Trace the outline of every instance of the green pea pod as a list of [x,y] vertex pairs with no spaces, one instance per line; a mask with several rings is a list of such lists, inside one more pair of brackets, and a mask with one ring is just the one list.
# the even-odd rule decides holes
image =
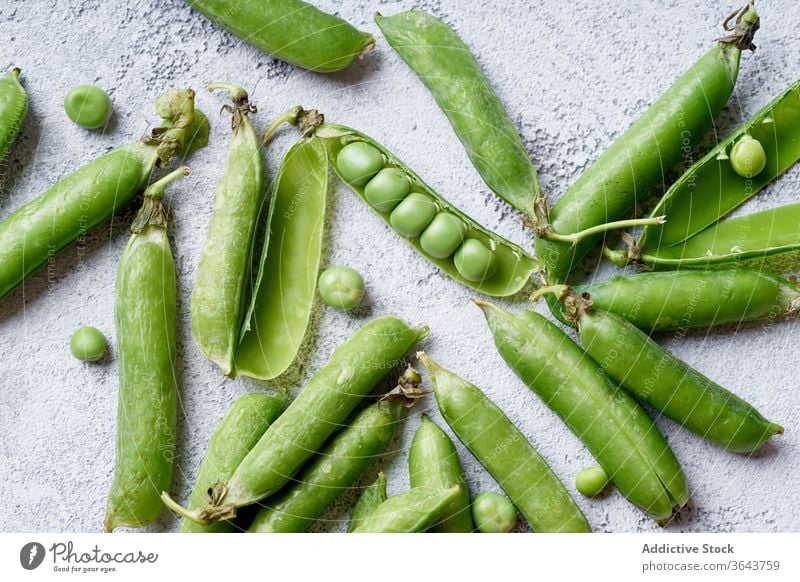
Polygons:
[[[791,316],[800,311],[800,288],[785,279],[762,270],[734,268],[714,270],[689,270],[650,272],[613,277],[601,282],[572,288],[579,296],[587,293],[594,307],[620,315],[645,332],[664,331],[698,328]],[[572,325],[560,304],[552,312],[563,322]]]
[[586,446],[625,497],[657,521],[669,520],[674,510],[685,505],[688,499],[687,485],[678,461],[658,429],[633,398],[608,378],[597,363],[557,327],[536,312],[527,311],[515,316],[486,302],[476,302],[483,310],[497,349],[510,368],[554,411]]
[[580,339],[588,354],[594,358],[608,374],[634,396],[692,432],[723,448],[734,452],[745,453],[757,450],[773,435],[783,433],[783,428],[766,420],[753,406],[701,374],[663,348],[631,323],[614,314],[593,309],[590,303],[577,298],[571,313],[577,324]]
[[392,316],[384,316],[373,319],[363,326],[331,356],[327,363],[317,372],[287,409],[267,430],[260,440],[239,465],[229,480],[214,487],[209,504],[200,511],[190,512],[179,506],[165,492],[161,497],[169,507],[183,516],[204,524],[235,517],[237,508],[255,503],[279,491],[322,446],[331,434],[342,425],[348,416],[363,399],[402,359],[411,347],[429,334],[427,328],[412,328],[399,318]]
[[387,500],[387,477],[385,473],[380,472],[373,483],[363,489],[351,513],[350,519],[348,523],[347,533],[353,533],[364,519],[369,515],[373,513],[377,507]]
[[298,475],[290,486],[282,490],[277,496],[267,499],[249,528],[249,532],[292,533],[305,532],[332,502],[357,480],[370,463],[383,452],[393,437],[404,407],[402,399],[395,399],[390,401],[381,401],[366,408],[347,426],[334,436]]
[[760,23],[752,4],[737,12],[735,28],[728,37],[721,39],[686,72],[620,137],[589,167],[550,210],[548,226],[537,229],[542,237],[536,240],[536,256],[546,263],[548,282],[552,284],[563,282],[574,267],[602,239],[602,233],[586,237],[575,244],[567,241],[547,240],[551,233],[562,234],[576,233],[628,217],[651,188],[664,179],[665,173],[678,163],[687,151],[711,126],[731,95],[738,74],[740,55],[743,49],[752,48],[751,40]]
[[[540,268],[541,264],[517,245],[489,231],[453,206],[436,193],[396,157],[382,146],[367,136],[353,129],[344,126],[325,123],[315,128],[314,135],[322,140],[329,153],[330,160],[336,160],[339,153],[345,146],[357,142],[367,143],[378,150],[386,161],[387,166],[401,171],[410,182],[412,191],[423,193],[433,200],[438,214],[449,214],[456,217],[465,225],[463,239],[476,239],[491,251],[496,261],[496,267],[491,275],[481,280],[475,281],[460,275],[452,253],[444,258],[435,257],[424,249],[421,243],[422,237],[414,237],[405,239],[423,256],[449,276],[470,288],[490,296],[509,296],[521,291],[528,282],[532,273]],[[365,187],[341,179],[365,201]],[[391,212],[372,209],[389,225]],[[334,162],[334,170],[342,177],[338,167]]]
[[[208,490],[217,483],[229,479],[239,464],[255,445],[267,429],[283,411],[286,405],[287,397],[284,393],[267,394],[261,393],[252,393],[241,397],[233,403],[217,426],[210,440],[187,504],[187,510],[200,510],[208,500]],[[206,526],[201,525],[189,519],[184,519],[181,524],[180,533],[220,533],[233,532],[236,528],[231,521],[222,521]]]
[[423,415],[421,423],[414,436],[409,451],[408,461],[411,487],[423,486],[446,489],[455,486],[461,487],[461,493],[446,510],[440,522],[435,524],[430,531],[444,533],[468,533],[474,530],[471,514],[469,492],[454,444],[444,431]]
[[187,0],[188,4],[235,35],[261,50],[289,63],[315,72],[328,73],[344,69],[358,57],[372,49],[374,42],[372,35],[358,30],[339,17],[326,13],[307,3],[299,0],[239,0],[233,4],[226,0]]
[[214,204],[204,247],[199,261],[197,277],[191,298],[191,326],[194,339],[203,354],[219,366],[225,375],[233,374],[235,353],[238,346],[246,307],[245,302],[247,287],[249,281],[253,242],[260,209],[264,201],[265,185],[265,173],[260,144],[249,119],[249,113],[256,111],[248,100],[247,92],[239,87],[219,82],[209,84],[209,90],[228,89],[234,105],[225,107],[232,113],[232,130],[224,171],[216,189]]
[[424,531],[440,520],[448,507],[460,494],[460,486],[455,486],[447,489],[424,487],[416,487],[404,493],[390,497],[362,520],[353,533],[414,533]]
[[591,527],[563,484],[533,446],[510,420],[480,389],[440,366],[423,353],[417,355],[430,374],[439,411],[458,437],[502,487],[533,529],[538,532],[591,532]]
[[540,194],[538,179],[525,147],[515,126],[475,58],[456,32],[441,20],[425,12],[413,10],[386,17],[376,13],[375,20],[389,43],[412,69],[431,92],[439,106],[449,119],[456,134],[463,144],[472,163],[492,191],[529,218],[534,217],[534,205]]
[[294,145],[284,157],[274,187],[268,219],[267,232],[251,304],[246,315],[241,340],[235,360],[235,367],[238,374],[264,380],[275,378],[285,371],[294,361],[307,329],[315,299],[316,284],[323,244],[324,224],[329,178],[327,154],[320,141],[314,138],[303,139]]
[[[749,120],[744,123],[681,176],[670,188],[653,211],[654,215],[667,215],[669,220],[665,224],[645,226],[636,245],[643,251],[676,245],[698,233],[748,200],[800,159],[800,81],[797,81]],[[766,167],[754,176],[744,177],[736,173],[728,156],[733,148],[745,135],[757,140],[766,152]]]
[[82,234],[109,219],[114,212],[128,204],[146,185],[154,167],[163,165],[187,146],[193,136],[200,135],[195,124],[194,94],[192,90],[173,90],[157,98],[156,111],[170,124],[156,129],[148,141],[119,147],[87,164],[54,185],[39,197],[25,204],[0,224],[0,299],[6,296],[30,274],[45,265],[53,255],[72,243]]
[[28,111],[28,96],[19,81],[20,69],[15,67],[8,71],[6,75],[0,79],[0,163],[7,157],[17,137]]
[[133,233],[122,253],[117,270],[115,314],[119,371],[118,425],[115,470],[106,510],[105,529],[109,532],[120,526],[143,527],[155,521],[163,506],[159,495],[171,484],[175,442],[177,386],[176,347],[176,285],[174,261],[167,234],[167,212],[161,203],[166,185],[189,172],[188,168],[179,168],[146,189],[142,207],[130,227]]

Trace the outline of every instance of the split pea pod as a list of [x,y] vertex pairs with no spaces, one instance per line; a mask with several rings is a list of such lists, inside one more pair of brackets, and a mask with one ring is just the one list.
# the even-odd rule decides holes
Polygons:
[[245,302],[250,276],[253,241],[265,190],[265,173],[260,144],[249,119],[249,114],[257,110],[249,102],[247,92],[242,88],[225,83],[209,83],[209,90],[225,89],[229,91],[232,104],[224,106],[232,115],[232,130],[223,174],[217,186],[212,213],[191,299],[191,328],[195,341],[203,354],[220,367],[226,376],[234,372],[234,359],[239,343],[246,306]]
[[[694,328],[705,328],[716,325],[735,324],[747,321],[788,317],[800,311],[800,288],[783,278],[762,270],[739,268],[704,270],[651,271],[630,275],[615,276],[601,282],[572,287],[578,295],[588,294],[594,307],[621,316],[646,333]],[[559,302],[553,312],[562,322],[573,325],[564,314],[563,305]]]
[[444,533],[468,533],[473,531],[474,527],[471,516],[469,492],[454,444],[444,431],[423,415],[421,423],[413,438],[408,456],[410,483],[411,487],[427,486],[434,488],[449,488],[455,486],[461,487],[461,493],[447,509],[440,521],[432,527],[430,531]]
[[[217,483],[229,479],[239,464],[255,445],[270,425],[285,409],[287,397],[282,393],[270,394],[252,393],[241,397],[234,402],[216,428],[210,440],[187,504],[187,509],[194,511],[202,508],[208,500],[208,490]],[[231,521],[221,521],[204,527],[189,519],[184,519],[181,524],[180,533],[222,533],[236,531]]]
[[302,0],[238,0],[234,3],[224,0],[190,0],[188,4],[235,35],[261,50],[289,63],[315,72],[326,73],[338,71],[347,67],[358,57],[369,51],[375,45],[372,35],[358,30],[341,18],[324,12]]
[[363,489],[351,513],[347,529],[347,533],[353,533],[358,526],[366,517],[374,512],[377,507],[387,500],[387,475],[380,471],[375,481]]
[[687,484],[679,463],[662,435],[641,407],[621,388],[609,379],[597,363],[556,326],[537,313],[530,310],[514,315],[486,302],[475,302],[482,308],[499,353],[510,367],[565,423],[586,446],[623,495],[657,521],[665,521],[688,500]]
[[292,533],[305,532],[332,502],[354,483],[372,461],[383,452],[393,438],[404,407],[403,399],[383,400],[366,408],[347,426],[337,433],[297,476],[290,485],[275,496],[264,501],[264,505],[249,528],[249,532]]
[[592,531],[587,520],[562,483],[532,445],[510,420],[480,389],[440,366],[423,353],[418,353],[418,357],[429,373],[439,409],[451,429],[501,486],[534,531],[557,533],[575,532],[579,533]]
[[389,43],[432,93],[438,105],[447,116],[456,134],[464,146],[473,165],[492,191],[530,219],[534,217],[534,205],[540,194],[538,178],[519,133],[475,58],[456,32],[441,20],[423,11],[412,10],[391,16],[375,15],[375,20]]
[[352,533],[414,533],[424,531],[436,523],[441,519],[450,503],[460,495],[460,486],[455,486],[447,489],[424,487],[416,487],[404,493],[390,497],[380,505],[370,514],[363,518]]
[[171,182],[188,173],[188,168],[180,168],[146,188],[143,205],[131,225],[132,235],[122,253],[117,270],[115,313],[119,375],[118,420],[115,471],[106,509],[105,528],[109,532],[118,527],[143,527],[154,521],[163,507],[160,496],[171,484],[176,434],[177,380],[176,357],[176,285],[174,261],[167,233],[167,212],[162,203],[165,187]]
[[0,299],[6,296],[30,274],[46,264],[53,255],[73,242],[82,234],[109,219],[114,212],[128,204],[146,186],[153,168],[164,165],[173,157],[205,145],[208,138],[208,126],[197,127],[194,106],[194,92],[190,90],[172,90],[160,96],[156,101],[156,111],[164,120],[162,127],[154,129],[152,136],[146,141],[119,147],[87,164],[49,188],[44,194],[24,205],[0,223]]
[[[629,217],[635,206],[665,175],[709,128],[730,97],[737,78],[741,51],[752,48],[752,38],[759,25],[759,19],[751,3],[736,14],[736,23],[725,38],[721,39],[686,72],[621,136],[587,169],[550,210],[548,219],[541,218],[537,231],[540,237],[536,242],[536,255],[546,264],[548,281],[552,284],[563,282],[574,267],[602,239],[602,234],[595,234],[575,243],[558,240],[553,236],[580,232]],[[730,17],[724,24],[727,30]]]
[[267,430],[259,441],[242,461],[230,479],[213,487],[208,505],[200,511],[190,512],[179,506],[165,492],[161,497],[169,507],[183,516],[204,524],[235,517],[237,508],[255,503],[278,492],[322,446],[329,436],[339,428],[359,403],[403,358],[412,346],[428,335],[428,328],[412,328],[402,320],[393,316],[382,316],[368,322],[352,335],[350,339],[337,349],[324,366],[317,372],[287,409]]
[[6,75],[0,78],[0,163],[7,157],[16,139],[28,111],[28,96],[19,81],[20,69],[15,67],[9,70]]

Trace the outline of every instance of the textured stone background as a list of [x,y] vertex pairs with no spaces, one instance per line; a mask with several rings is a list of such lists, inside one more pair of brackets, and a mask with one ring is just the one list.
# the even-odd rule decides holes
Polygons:
[[[5,174],[6,188],[0,196],[0,219],[84,163],[115,146],[139,138],[155,120],[152,100],[168,86],[190,86],[198,90],[197,103],[213,121],[212,145],[189,160],[194,173],[171,189],[180,293],[180,436],[173,491],[181,500],[187,495],[211,432],[229,404],[240,394],[265,389],[243,380],[228,381],[196,350],[189,332],[188,301],[229,133],[228,118],[216,115],[224,99],[203,90],[209,79],[243,84],[261,109],[254,122],[261,129],[279,112],[297,103],[320,108],[331,120],[354,126],[384,143],[450,200],[490,228],[531,247],[516,215],[485,188],[428,92],[380,37],[376,51],[346,72],[323,77],[275,61],[225,32],[179,1],[4,1],[0,21],[0,66],[19,65],[32,107]],[[414,7],[430,10],[452,23],[477,56],[517,124],[548,192],[555,198],[720,34],[719,22],[737,1],[544,2],[432,1],[381,2],[316,0],[317,4],[378,35],[370,15],[377,9],[387,14]],[[0,305],[0,528],[4,531],[99,531],[113,468],[117,381],[113,339],[110,358],[100,364],[86,365],[70,357],[68,339],[77,326],[94,325],[113,338],[114,276],[132,212],[126,211],[59,256],[51,271],[34,275]],[[495,351],[479,311],[468,302],[471,292],[436,271],[399,239],[350,191],[337,184],[331,196],[325,264],[347,263],[364,274],[369,291],[366,307],[351,315],[316,306],[319,316],[310,349],[298,372],[302,379],[283,383],[295,390],[353,330],[373,315],[393,312],[413,322],[430,324],[433,332],[425,347],[433,357],[483,388],[523,430],[571,489],[577,470],[593,461],[582,445],[506,367]],[[788,432],[751,459],[724,452],[662,419],[657,420],[684,466],[691,487],[692,509],[667,531],[792,531],[800,519],[800,463],[797,322],[779,322],[767,328],[758,323],[664,340],[683,359],[752,402],[770,418],[784,425]],[[800,76],[800,57],[796,47],[800,5],[792,0],[774,0],[759,7],[763,19],[756,53],[744,55],[737,90],[718,122],[721,136]],[[61,105],[66,90],[79,83],[95,83],[109,90],[116,112],[105,132],[88,132],[68,122]],[[600,500],[576,499],[598,531],[658,531],[658,527],[616,493]],[[412,413],[381,467],[389,473],[391,492],[407,487],[406,450],[423,409],[439,419],[430,399]],[[798,167],[748,205],[748,211],[796,200],[800,182]],[[472,493],[498,487],[464,449],[459,448]],[[266,157],[273,174],[290,140],[286,131]],[[353,495],[347,495],[325,517],[335,521],[346,517]],[[178,521],[165,512],[150,531],[174,530]]]

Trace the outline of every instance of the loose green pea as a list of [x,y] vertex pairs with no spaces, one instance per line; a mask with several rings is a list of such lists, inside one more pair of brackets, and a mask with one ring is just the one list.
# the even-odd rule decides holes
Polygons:
[[746,133],[733,147],[730,154],[730,162],[733,169],[737,174],[745,178],[751,178],[757,175],[763,171],[766,165],[766,156],[762,143]]
[[480,494],[473,500],[472,509],[473,520],[479,532],[486,533],[507,533],[511,531],[518,521],[517,510],[509,499],[502,495],[494,492],[485,492]]
[[589,497],[594,497],[600,494],[607,485],[609,481],[609,477],[603,468],[599,466],[582,468],[576,476],[576,489],[583,495]]
[[70,349],[74,357],[83,361],[94,362],[100,360],[105,355],[106,349],[106,339],[102,333],[98,329],[88,326],[79,329],[74,332],[70,340]]
[[377,173],[367,184],[364,190],[365,197],[370,205],[378,212],[389,212],[393,209],[408,195],[410,188],[410,183],[407,177],[401,170],[394,168],[384,168]]
[[384,167],[385,161],[383,156],[379,150],[373,146],[364,142],[354,142],[344,147],[337,156],[337,167],[342,178],[349,184],[363,186]]
[[363,279],[359,273],[350,267],[338,265],[327,268],[320,276],[318,283],[319,292],[324,302],[333,308],[344,310],[352,310],[359,305],[365,293],[365,287]]
[[437,207],[430,197],[420,193],[412,192],[393,210],[390,216],[390,224],[395,231],[404,236],[410,238],[416,238],[430,225],[437,213]]
[[437,215],[421,235],[420,244],[424,251],[435,258],[443,259],[451,256],[463,241],[466,228],[463,222],[455,216],[446,212],[442,212]]
[[473,281],[481,281],[487,279],[492,276],[498,266],[493,251],[477,239],[466,239],[455,253],[454,260],[455,265],[460,275],[466,279]]
[[67,115],[74,123],[87,129],[94,129],[104,126],[111,114],[112,106],[110,99],[106,92],[99,87],[88,85],[79,85],[70,90],[64,98],[64,108]]

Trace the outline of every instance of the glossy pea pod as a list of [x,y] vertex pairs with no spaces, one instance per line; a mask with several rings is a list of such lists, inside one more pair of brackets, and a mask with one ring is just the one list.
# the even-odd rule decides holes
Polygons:
[[371,484],[364,488],[351,512],[346,533],[353,533],[360,523],[388,498],[387,491],[387,475],[381,471],[375,480]]
[[266,500],[247,531],[256,533],[296,533],[305,532],[332,502],[357,480],[363,472],[385,449],[393,438],[405,405],[401,398],[390,400],[383,400],[366,408],[347,426],[337,433],[297,476],[292,484],[273,497]]
[[[252,393],[241,397],[233,403],[215,429],[210,440],[186,507],[191,511],[200,509],[208,502],[208,490],[217,483],[229,479],[239,464],[260,439],[268,428],[283,411],[286,405],[287,397],[282,393],[270,394]],[[223,533],[236,531],[236,527],[229,521],[222,521],[206,526],[201,525],[189,519],[183,519],[180,528],[180,533]]]
[[269,380],[282,374],[294,361],[306,332],[314,304],[318,273],[322,252],[326,204],[329,187],[329,175],[327,153],[319,140],[313,137],[300,139],[285,155],[274,183],[263,250],[261,256],[252,299],[246,315],[235,360],[235,373],[261,380]]
[[165,121],[147,141],[119,147],[87,164],[49,188],[44,194],[24,205],[0,223],[0,299],[6,296],[30,274],[45,265],[54,254],[72,243],[82,234],[109,219],[114,212],[128,204],[146,185],[154,168],[165,164],[175,156],[184,156],[208,143],[208,124],[204,116],[194,109],[194,92],[190,90],[172,90],[160,96],[156,101],[156,111]]
[[688,499],[687,485],[679,463],[662,435],[641,407],[626,392],[607,377],[597,363],[556,326],[537,313],[529,311],[514,315],[486,302],[475,302],[482,308],[499,353],[510,367],[564,422],[585,445],[611,478],[621,493],[655,520],[661,522],[670,518],[675,510],[685,505]]
[[[707,270],[650,271],[631,275],[619,275],[600,282],[572,287],[579,296],[587,293],[594,307],[621,316],[646,333],[707,327],[765,319],[771,320],[795,315],[800,309],[800,288],[783,278],[762,270],[739,268]],[[562,303],[553,312],[562,322],[573,325],[564,312]]]
[[408,454],[410,484],[412,488],[422,486],[446,489],[455,486],[461,487],[461,493],[446,510],[439,523],[435,524],[430,531],[441,533],[468,533],[473,531],[474,527],[471,516],[469,491],[455,447],[449,436],[439,427],[423,415],[420,425],[414,435]]
[[292,64],[315,72],[328,73],[344,69],[374,46],[374,38],[368,33],[359,31],[341,18],[324,12],[302,0],[239,0],[234,3],[224,0],[192,0],[187,3],[211,20],[252,45],[265,52]]
[[0,163],[7,157],[17,137],[28,111],[28,96],[19,81],[20,69],[14,66],[0,80]]
[[464,146],[472,163],[491,190],[530,219],[534,217],[534,205],[540,195],[538,178],[519,133],[475,58],[456,32],[441,20],[425,12],[412,10],[391,16],[376,14],[375,20],[389,43],[429,89],[441,109],[447,116],[456,134]]
[[237,508],[252,504],[278,492],[323,445],[330,435],[338,429],[361,401],[403,358],[411,347],[429,334],[427,328],[413,328],[395,316],[383,316],[371,320],[352,335],[350,339],[337,349],[327,362],[312,378],[283,414],[267,430],[259,441],[242,461],[229,480],[216,485],[211,492],[209,503],[200,511],[188,511],[177,504],[165,492],[161,497],[169,507],[181,515],[205,524],[235,517]]
[[546,264],[548,283],[553,284],[563,282],[574,267],[602,238],[602,233],[587,237],[576,243],[548,239],[552,233],[565,235],[579,232],[628,217],[653,186],[663,179],[666,172],[680,161],[686,147],[696,142],[711,126],[731,95],[738,73],[741,51],[752,48],[752,38],[759,25],[758,16],[750,3],[736,14],[736,25],[725,38],[721,39],[686,72],[620,137],[585,171],[551,209],[547,220],[540,218],[535,254]]
[[211,91],[222,89],[229,91],[232,104],[224,106],[232,115],[232,129],[223,174],[216,188],[212,213],[191,298],[191,326],[194,339],[203,354],[220,367],[226,376],[234,373],[234,359],[239,343],[245,313],[254,238],[260,210],[264,201],[265,187],[265,171],[261,153],[261,145],[250,122],[249,115],[257,110],[249,103],[247,91],[238,86],[217,82],[208,84]]
[[131,225],[132,235],[121,255],[117,271],[115,313],[119,375],[118,419],[115,470],[106,508],[105,530],[109,532],[120,526],[143,527],[155,520],[163,507],[160,496],[171,484],[176,433],[177,381],[176,354],[176,322],[177,318],[175,265],[167,233],[167,212],[161,201],[167,184],[188,173],[188,168],[180,168],[152,185],[145,191],[143,205]]
[[440,412],[456,435],[495,479],[536,532],[564,533],[569,532],[579,533],[592,531],[587,520],[562,483],[532,445],[510,420],[480,389],[440,366],[423,353],[418,353],[418,357],[429,373]]
[[354,529],[352,533],[414,533],[424,531],[441,520],[448,507],[460,494],[460,486],[455,486],[447,489],[424,487],[416,487],[406,492],[390,497],[360,521],[359,525]]

